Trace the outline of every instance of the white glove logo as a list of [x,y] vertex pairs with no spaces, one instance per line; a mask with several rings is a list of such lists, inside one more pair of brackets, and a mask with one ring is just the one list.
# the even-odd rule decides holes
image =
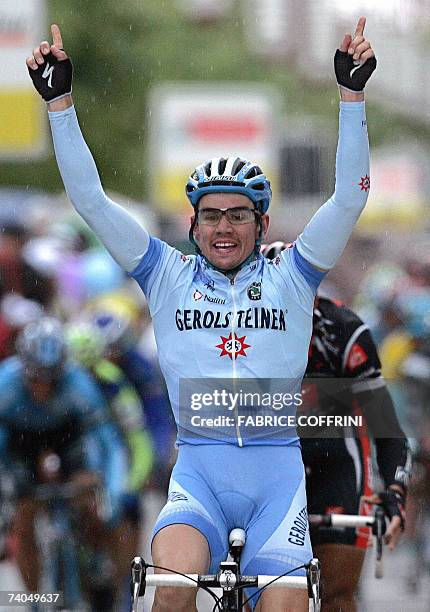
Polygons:
[[54,69],[54,66],[50,66],[50,65],[48,62],[47,64],[42,75],[42,78],[48,78],[48,87],[51,88],[52,88],[52,77]]
[[352,77],[356,70],[357,71],[360,67],[361,69],[362,64],[361,63],[357,63],[353,69],[351,69],[350,73],[350,77],[352,80]]

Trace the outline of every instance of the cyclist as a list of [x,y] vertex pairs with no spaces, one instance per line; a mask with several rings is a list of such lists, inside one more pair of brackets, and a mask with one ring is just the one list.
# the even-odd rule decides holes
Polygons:
[[[390,521],[385,538],[391,549],[396,545],[404,525],[404,511],[407,477],[410,470],[410,455],[407,441],[398,423],[395,409],[381,371],[381,367],[376,347],[368,328],[358,316],[338,301],[317,295],[313,315],[313,330],[304,382],[306,391],[303,404],[299,409],[301,414],[342,414],[359,410],[363,413],[369,433],[374,436],[377,464],[386,486],[386,491],[381,495]],[[373,499],[370,449],[371,442],[365,429],[360,432],[323,432],[324,437],[320,438],[304,434],[301,440],[303,460],[306,468],[308,509],[313,514],[339,513],[350,514],[367,514],[370,510],[368,501]],[[316,557],[321,561],[324,583],[322,608],[325,612],[336,611],[352,612],[356,610],[355,594],[370,537],[369,529],[311,530],[311,539]],[[279,241],[262,247],[262,254],[273,260],[293,245]],[[334,378],[339,382],[335,393],[324,385],[327,380]]]
[[154,445],[154,465],[150,484],[154,488],[162,491],[164,498],[171,472],[174,449],[175,429],[165,388],[158,368],[143,355],[137,343],[139,337],[137,305],[131,297],[125,293],[108,294],[98,299],[88,307],[88,314],[91,320],[103,335],[105,346],[105,354],[109,360],[121,369],[138,394],[144,409],[145,423],[151,435]]
[[[126,566],[119,567],[120,537],[123,533],[120,502],[126,475],[126,461],[125,450],[119,433],[109,420],[105,403],[96,385],[84,370],[67,361],[66,346],[61,323],[52,317],[44,317],[39,320],[28,324],[19,335],[17,343],[18,354],[0,363],[0,461],[14,476],[18,500],[13,529],[17,539],[17,563],[29,590],[37,592],[39,583],[39,564],[35,545],[34,522],[39,503],[33,497],[33,489],[39,482],[38,460],[47,449],[60,456],[64,478],[79,483],[94,482],[94,471],[102,477],[111,506],[111,515],[107,517],[110,536],[110,555],[123,579]],[[89,532],[92,527],[90,517],[86,516],[85,523]]]
[[152,443],[150,437],[144,428],[143,415],[143,408],[135,391],[120,368],[103,357],[104,347],[104,339],[97,327],[87,322],[73,322],[67,327],[66,337],[71,356],[84,367],[89,369],[101,389],[110,408],[112,420],[117,423],[127,443],[129,452],[130,464],[128,484],[130,493],[137,492],[143,488],[151,472],[153,461]]
[[[64,50],[58,26],[52,26],[53,46],[44,40],[27,60],[28,70],[39,93],[48,101],[57,160],[70,199],[120,265],[136,279],[148,298],[163,372],[178,425],[179,456],[171,477],[168,501],[157,520],[152,548],[155,564],[185,572],[203,573],[216,567],[227,551],[228,532],[234,525],[245,528],[248,536],[242,562],[243,572],[279,574],[289,571],[303,574],[303,564],[312,555],[306,517],[305,481],[299,443],[294,427],[239,427],[239,417],[245,416],[235,409],[233,424],[218,427],[208,419],[206,426],[193,426],[189,394],[209,384],[213,397],[217,387],[207,379],[271,379],[271,384],[286,387],[293,394],[299,387],[306,365],[312,322],[312,309],[315,292],[325,270],[331,268],[342,251],[366,201],[369,187],[368,139],[364,108],[364,86],[376,66],[373,50],[363,34],[366,18],[360,18],[354,36],[345,35],[335,57],[335,69],[342,99],[335,193],[314,216],[291,250],[285,251],[276,266],[258,254],[269,223],[267,212],[271,197],[270,183],[258,165],[239,157],[217,158],[197,167],[187,183],[186,192],[195,212],[189,234],[197,249],[197,255],[188,257],[151,236],[124,211],[104,194],[94,163],[81,134],[71,102],[71,62]],[[257,604],[261,610],[281,609],[296,612],[308,610],[307,590],[268,589]],[[194,589],[157,589],[153,610],[196,610]],[[276,468],[280,465],[289,465],[290,475],[287,489],[283,474]],[[276,343],[277,357],[269,358]]]
[[117,424],[127,445],[128,455],[128,478],[121,501],[124,520],[124,533],[121,539],[122,557],[126,563],[138,553],[136,547],[139,540],[141,516],[139,495],[143,490],[150,476],[153,464],[153,447],[151,439],[144,427],[143,418],[143,408],[137,394],[119,367],[103,357],[105,344],[102,333],[96,326],[86,321],[74,321],[67,326],[66,337],[71,357],[90,371],[102,392],[109,408],[112,421]]

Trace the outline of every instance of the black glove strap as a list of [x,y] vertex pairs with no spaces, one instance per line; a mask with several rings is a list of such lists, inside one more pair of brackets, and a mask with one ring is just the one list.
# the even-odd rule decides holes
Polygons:
[[30,76],[36,89],[45,101],[49,102],[71,93],[72,89],[73,68],[72,63],[70,58],[60,61],[50,52],[48,55],[44,56],[45,62],[35,70],[28,68]]
[[366,84],[372,73],[376,69],[377,62],[375,57],[370,58],[362,64],[355,64],[351,55],[338,49],[335,54],[334,59],[334,64],[335,72],[338,84],[354,92],[362,92]]

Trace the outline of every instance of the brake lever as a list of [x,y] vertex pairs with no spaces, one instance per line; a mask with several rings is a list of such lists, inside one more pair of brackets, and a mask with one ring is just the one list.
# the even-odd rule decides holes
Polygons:
[[142,557],[134,557],[134,558],[131,564],[131,580],[130,584],[132,599],[132,612],[138,612],[138,601],[139,597],[145,595],[146,583],[146,573],[147,565]]
[[312,558],[307,566],[308,592],[309,596],[312,600],[313,604],[313,612],[320,612],[321,608],[320,583],[321,568],[319,560],[315,558]]
[[376,548],[375,571],[375,578],[379,579],[383,577],[383,537],[386,531],[386,527],[385,512],[381,506],[377,506],[375,510],[375,520],[372,527],[372,532],[376,539]]

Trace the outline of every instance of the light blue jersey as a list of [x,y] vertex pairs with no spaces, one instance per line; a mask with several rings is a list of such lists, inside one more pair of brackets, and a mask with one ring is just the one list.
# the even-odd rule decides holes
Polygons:
[[[300,392],[300,385],[307,363],[307,352],[312,331],[312,311],[316,289],[323,275],[301,257],[296,248],[288,249],[277,259],[270,261],[262,257],[243,268],[233,280],[211,268],[201,256],[185,256],[162,241],[151,238],[149,249],[132,275],[139,283],[148,298],[158,349],[160,364],[167,383],[170,398],[178,428],[178,443],[231,442],[241,446],[247,443],[260,444],[289,444],[298,442],[293,426],[259,425],[254,420],[238,419],[240,410],[229,411],[225,406],[219,406],[218,415],[231,419],[229,424],[204,426],[205,415],[215,415],[212,406],[207,406],[200,419],[190,411],[189,395],[203,388],[209,393],[215,385],[207,379],[267,379],[264,391],[273,393],[281,389],[292,396]],[[270,407],[263,413],[280,417],[280,412]],[[209,383],[202,385],[195,379],[203,379]],[[185,392],[187,378],[190,393]],[[261,412],[261,405],[254,408]]]
[[[334,193],[314,215],[297,239],[295,247],[286,251],[272,263],[260,258],[244,267],[231,282],[227,276],[213,269],[202,257],[186,256],[152,236],[127,212],[107,197],[102,187],[93,158],[81,134],[74,109],[50,113],[56,156],[68,195],[78,211],[94,230],[120,265],[137,280],[148,298],[162,367],[179,430],[179,442],[228,442],[238,444],[291,444],[297,441],[291,421],[252,425],[242,424],[237,409],[210,413],[210,417],[228,416],[229,420],[219,424],[193,419],[190,393],[194,386],[198,392],[214,391],[213,379],[263,381],[268,390],[297,396],[305,369],[312,326],[313,299],[322,275],[317,269],[330,269],[339,257],[366,202],[370,183],[368,142],[364,102],[342,102],[340,106],[339,139],[336,163],[336,183]],[[256,410],[259,416],[277,416],[267,408],[264,412],[261,405]],[[294,416],[294,405],[286,407],[283,416]],[[236,381],[234,391],[241,392]]]

